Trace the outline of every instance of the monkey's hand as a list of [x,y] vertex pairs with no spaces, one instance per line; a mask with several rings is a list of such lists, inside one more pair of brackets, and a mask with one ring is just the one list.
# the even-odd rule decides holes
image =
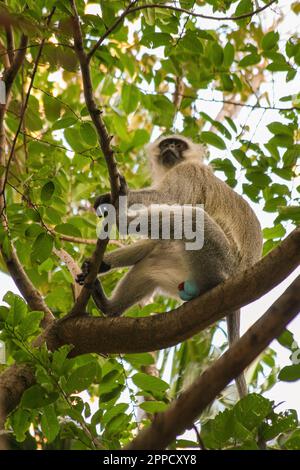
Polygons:
[[126,196],[128,193],[128,186],[125,177],[123,175],[119,174],[119,180],[120,186],[119,191],[119,195]]
[[[77,276],[75,280],[79,285],[83,286],[86,278],[90,271],[91,261],[90,259],[87,259],[83,262],[82,267],[82,272],[79,274]],[[99,269],[99,273],[104,273],[110,270],[111,268],[111,266],[103,261],[102,261]]]
[[110,193],[106,193],[97,197],[94,203],[94,209],[95,209],[98,216],[101,217],[107,215],[108,209],[107,210],[107,205],[112,204],[112,198]]
[[[111,193],[105,193],[97,197],[94,203],[94,209],[95,209],[98,216],[101,217],[106,216],[108,212],[108,208],[107,206],[112,203],[112,198]],[[127,183],[124,176],[120,174],[119,175],[119,185],[120,183],[119,191],[119,195],[122,196],[126,196],[128,193],[128,188]]]

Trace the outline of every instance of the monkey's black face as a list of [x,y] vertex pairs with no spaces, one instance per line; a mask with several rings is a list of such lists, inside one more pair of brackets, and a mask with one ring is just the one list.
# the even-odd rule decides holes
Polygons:
[[168,138],[161,141],[159,145],[160,152],[159,157],[159,161],[163,166],[171,167],[179,163],[184,159],[183,152],[188,149],[188,145],[185,141],[175,138]]

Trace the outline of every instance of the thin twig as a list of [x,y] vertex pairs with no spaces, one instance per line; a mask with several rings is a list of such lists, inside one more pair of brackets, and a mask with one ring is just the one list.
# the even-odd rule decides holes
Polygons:
[[88,54],[89,60],[107,36],[113,32],[126,16],[135,12],[145,9],[166,9],[181,13],[184,13],[194,17],[199,18],[219,21],[223,21],[227,20],[236,21],[252,17],[270,7],[274,3],[278,0],[272,0],[268,3],[259,8],[251,12],[246,13],[236,16],[221,16],[207,15],[193,12],[187,9],[178,7],[171,5],[161,4],[157,3],[153,4],[148,4],[140,5],[135,7],[133,6],[136,1],[130,3],[129,5],[120,16],[107,30],[99,39]]
[[[39,62],[42,52],[44,46],[45,38],[41,42],[37,55],[34,66],[30,82],[20,116],[18,125],[12,144],[9,156],[7,162],[4,176],[4,180],[2,190],[4,192],[8,177],[9,169],[14,153],[15,148],[18,137],[21,131],[26,110],[28,105],[29,99],[33,85]],[[55,7],[54,6],[48,18],[46,24],[48,26],[55,11]]]

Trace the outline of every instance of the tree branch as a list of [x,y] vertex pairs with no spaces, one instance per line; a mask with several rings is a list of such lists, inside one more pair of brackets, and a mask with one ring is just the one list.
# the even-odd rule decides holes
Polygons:
[[278,0],[271,0],[269,3],[262,6],[251,12],[246,13],[236,16],[221,16],[207,15],[199,13],[196,13],[187,9],[171,5],[161,4],[157,3],[140,5],[135,7],[133,5],[137,2],[135,1],[131,2],[127,8],[124,11],[99,39],[88,54],[89,59],[91,58],[98,48],[109,35],[116,29],[126,16],[135,12],[145,9],[166,9],[177,12],[187,14],[193,17],[199,18],[219,21],[223,21],[227,20],[236,21],[252,17],[270,7],[274,3]]
[[87,55],[89,60],[91,59],[93,55],[106,38],[107,37],[114,31],[128,14],[132,8],[137,2],[137,0],[133,0],[124,11],[116,20],[105,32],[99,39]]
[[[29,86],[26,95],[25,99],[19,119],[18,125],[11,147],[9,156],[6,164],[3,185],[1,189],[3,193],[4,192],[8,177],[9,170],[10,164],[14,155],[15,148],[18,137],[22,127],[25,114],[28,105],[29,99],[33,85],[38,66],[44,45],[45,37],[41,42],[35,61],[33,70]],[[54,6],[51,12],[47,19],[46,25],[48,26],[55,11],[55,7]]]
[[[44,311],[44,317],[42,324],[45,328],[54,318],[51,312],[45,303],[42,296],[35,288],[28,277],[19,260],[15,249],[9,238],[9,234],[7,220],[4,213],[5,207],[5,196],[4,192],[5,184],[5,175],[0,176],[0,210],[2,226],[7,234],[9,244],[6,248],[1,244],[0,248],[2,256],[15,283],[31,309],[36,310]],[[27,41],[27,37],[22,34],[20,45],[20,50],[14,55],[14,60],[9,69],[5,70],[3,78],[6,85],[6,104],[0,107],[0,166],[5,167],[5,140],[4,119],[10,98],[11,88],[19,70],[25,58]]]
[[[286,276],[296,268],[300,262],[300,228],[293,231],[282,243],[252,268],[219,286],[199,298],[185,304],[172,312],[144,318],[119,318],[115,319],[98,317],[70,318],[63,322],[57,323],[44,332],[44,336],[50,348],[55,349],[66,343],[70,343],[75,345],[73,356],[89,352],[107,353],[144,352],[171,346],[191,336],[224,316],[218,312],[227,310],[232,307],[237,308],[258,298],[286,278]],[[6,415],[16,407],[25,391],[34,381],[34,375],[28,366],[13,366],[6,370],[0,377],[0,417],[5,409]],[[26,372],[26,381],[19,373],[20,367]],[[240,362],[233,371],[238,375],[241,366]],[[198,399],[206,395],[206,387],[202,395],[196,393]],[[240,352],[234,354],[234,361],[239,359]],[[281,314],[289,321],[289,314]],[[221,370],[218,374],[223,375],[223,364]],[[225,386],[232,378],[226,379]],[[273,339],[277,334],[277,329],[274,333]],[[260,327],[259,330],[268,330]]]
[[84,50],[83,44],[83,40],[79,18],[74,0],[69,0],[74,14],[72,18],[74,42],[74,48],[79,60],[82,75],[84,95],[87,108],[95,126],[98,136],[100,146],[105,158],[108,169],[111,187],[113,201],[116,201],[119,191],[119,176],[113,150],[110,145],[111,139],[108,133],[105,125],[101,117],[102,111],[97,106],[94,97],[88,56]]
[[53,321],[54,317],[44,300],[40,293],[34,286],[28,277],[23,267],[18,258],[15,248],[11,245],[11,251],[9,255],[2,254],[9,272],[16,285],[28,304],[30,309],[44,312],[44,317],[41,323],[42,327],[44,328],[49,325]]
[[[5,422],[8,414],[18,405],[25,390],[33,385],[35,381],[34,373],[28,365],[18,365],[14,364],[2,373],[0,377],[0,430],[4,429]],[[8,449],[7,440],[6,436],[0,436],[0,450],[4,450]]]
[[[84,95],[87,108],[96,129],[100,146],[104,155],[108,169],[109,174],[112,198],[112,203],[117,203],[120,185],[119,174],[113,152],[110,144],[111,140],[101,116],[102,112],[97,106],[94,97],[92,83],[89,65],[89,58],[84,49],[83,44],[83,40],[80,22],[75,2],[75,0],[70,0],[70,4],[73,12],[72,23],[73,27],[74,47],[76,53],[79,60],[82,75]],[[91,262],[90,271],[86,279],[83,287],[69,315],[72,316],[82,315],[91,294],[96,277],[108,242],[108,238],[104,240],[97,240],[96,248],[91,258]]]
[[11,25],[7,25],[5,28],[6,33],[7,45],[7,51],[9,58],[10,64],[12,64],[14,60],[14,39]]
[[173,311],[146,317],[136,318],[125,317],[117,318],[105,318],[88,316],[75,318],[69,317],[52,324],[45,334],[45,339],[50,349],[55,349],[64,344],[74,344],[72,355],[88,353],[136,353],[152,351],[170,347],[183,341],[224,317],[228,311],[236,310],[260,297],[285,279],[300,264],[300,228],[297,228],[277,247],[264,258],[244,272],[232,277],[200,297],[184,304]]
[[283,294],[251,328],[228,350],[210,367],[163,413],[158,414],[150,426],[140,432],[127,448],[131,450],[146,449],[163,449],[185,430],[190,428],[201,413],[222,390],[236,377],[269,345],[272,340],[280,335],[288,324],[300,311],[300,276],[293,282]]

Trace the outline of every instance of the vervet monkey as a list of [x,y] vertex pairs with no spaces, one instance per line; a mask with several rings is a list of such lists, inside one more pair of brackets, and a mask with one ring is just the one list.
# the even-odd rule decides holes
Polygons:
[[[216,286],[231,275],[247,268],[260,258],[262,249],[261,229],[257,217],[246,201],[224,182],[215,176],[210,166],[204,164],[205,148],[180,135],[162,136],[147,147],[153,182],[152,186],[142,190],[127,190],[128,206],[139,203],[149,207],[153,204],[166,205],[204,204],[204,246],[197,250],[187,250],[185,246],[186,240],[155,240],[151,239],[143,240],[105,254],[99,273],[116,268],[131,266],[130,270],[121,279],[108,300],[104,295],[100,283],[96,280],[93,295],[94,300],[103,313],[110,316],[119,316],[131,306],[148,298],[157,292],[176,298],[180,297],[180,285],[187,280],[192,280],[199,295]],[[227,316],[228,336],[230,345],[239,338],[240,311],[236,311]],[[237,385],[240,396],[246,395],[247,391],[244,375],[237,378]],[[95,208],[111,201],[109,193],[98,197],[95,203]],[[78,277],[78,283],[83,284],[89,268],[88,261],[83,264],[83,272]]]

